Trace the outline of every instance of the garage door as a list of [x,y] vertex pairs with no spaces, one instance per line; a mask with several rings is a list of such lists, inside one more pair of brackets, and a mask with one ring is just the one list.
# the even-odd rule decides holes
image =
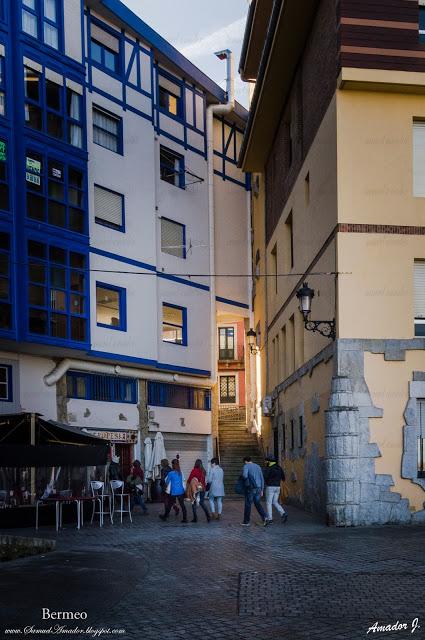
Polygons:
[[180,458],[180,466],[186,481],[194,465],[196,459],[201,459],[206,469],[208,462],[208,436],[202,435],[193,435],[169,433],[163,432],[165,448],[169,462],[179,454]]

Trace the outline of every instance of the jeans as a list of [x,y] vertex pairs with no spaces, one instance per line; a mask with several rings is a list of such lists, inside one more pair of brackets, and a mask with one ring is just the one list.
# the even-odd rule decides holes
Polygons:
[[[170,496],[175,499],[179,502],[179,503],[182,510],[183,520],[183,521],[187,521],[187,514],[186,507],[184,501],[184,494],[180,494],[182,495],[174,496]],[[165,511],[164,515],[166,519],[169,516],[171,509],[174,503],[170,500],[165,503]]]
[[[210,515],[207,508],[205,504],[205,491],[201,491],[199,494],[199,506],[201,507],[205,514],[208,521],[210,519]],[[195,499],[195,502],[192,504],[193,518],[196,522],[197,520],[197,502]]]
[[140,506],[145,514],[146,512],[147,514],[147,508],[142,494],[136,494],[131,494],[130,499],[130,510],[133,510],[133,508],[136,504]]
[[209,499],[210,509],[212,513],[215,513],[215,499],[217,502],[217,513],[221,515],[222,511],[223,498],[218,496],[219,497],[209,497]]
[[261,497],[261,489],[248,489],[245,494],[244,519],[244,524],[249,524],[250,520],[252,503],[256,507],[257,511],[264,523],[267,518],[266,514],[262,506],[260,501]]
[[280,515],[281,517],[285,512],[281,505],[280,505],[278,501],[280,493],[280,487],[276,486],[267,486],[266,489],[266,495],[267,511],[268,519],[272,520],[273,515],[272,510],[272,506],[274,506]]
[[179,511],[179,507],[176,503],[176,497],[170,495],[166,493],[163,493],[163,500],[165,507],[165,511],[167,510],[167,506],[170,505],[170,512],[172,508],[176,514],[174,515],[178,515]]

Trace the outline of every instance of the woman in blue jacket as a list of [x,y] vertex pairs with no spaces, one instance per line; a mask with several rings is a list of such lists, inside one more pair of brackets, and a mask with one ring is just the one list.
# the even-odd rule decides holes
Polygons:
[[179,462],[176,458],[172,462],[172,471],[169,472],[165,479],[165,485],[168,490],[170,495],[173,500],[169,500],[166,506],[165,513],[158,516],[165,522],[168,518],[173,504],[176,499],[178,501],[182,510],[183,520],[182,518],[182,523],[187,523],[187,511],[184,502],[185,492]]

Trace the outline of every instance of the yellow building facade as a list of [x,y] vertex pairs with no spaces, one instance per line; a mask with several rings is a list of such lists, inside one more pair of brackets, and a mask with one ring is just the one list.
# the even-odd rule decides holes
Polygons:
[[[252,204],[253,216],[254,326],[260,329],[260,352],[256,359],[262,375],[256,393],[272,399],[272,414],[261,423],[264,447],[279,456],[285,468],[291,502],[325,515],[329,523],[343,526],[424,521],[425,480],[424,463],[425,410],[425,252],[425,48],[419,32],[419,3],[393,2],[375,8],[360,0],[361,10],[353,9],[353,3],[342,2],[338,16],[333,2],[306,0],[302,8],[295,2],[251,3],[240,69],[243,79],[257,82],[240,161],[242,168],[254,172]],[[335,321],[335,341],[306,329],[296,293],[305,281],[314,292],[309,320]],[[403,50],[400,44],[400,35],[406,36]]]

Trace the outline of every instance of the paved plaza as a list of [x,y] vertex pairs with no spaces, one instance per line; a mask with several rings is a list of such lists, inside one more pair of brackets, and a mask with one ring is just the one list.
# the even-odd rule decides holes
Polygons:
[[[46,607],[53,611],[86,611],[88,617],[80,627],[125,629],[119,637],[146,640],[250,640],[289,639],[425,638],[425,528],[413,526],[358,529],[328,529],[321,521],[297,509],[289,508],[290,517],[286,525],[278,523],[266,528],[260,526],[256,513],[250,528],[241,527],[242,501],[226,501],[223,520],[208,525],[201,513],[198,524],[183,525],[173,514],[167,524],[158,520],[161,505],[150,505],[150,516],[144,517],[136,510],[133,524],[100,527],[87,525],[79,532],[70,524],[57,535],[51,528],[40,529],[38,536],[57,539],[57,550],[46,555],[4,563],[0,571],[2,634],[8,628],[47,628],[53,623],[41,620],[41,609]],[[366,632],[374,623],[395,625],[397,621],[410,627],[396,632]],[[418,618],[416,631],[411,633],[412,622]],[[66,621],[66,627],[75,626],[75,622]],[[33,633],[24,637],[41,637]]]

